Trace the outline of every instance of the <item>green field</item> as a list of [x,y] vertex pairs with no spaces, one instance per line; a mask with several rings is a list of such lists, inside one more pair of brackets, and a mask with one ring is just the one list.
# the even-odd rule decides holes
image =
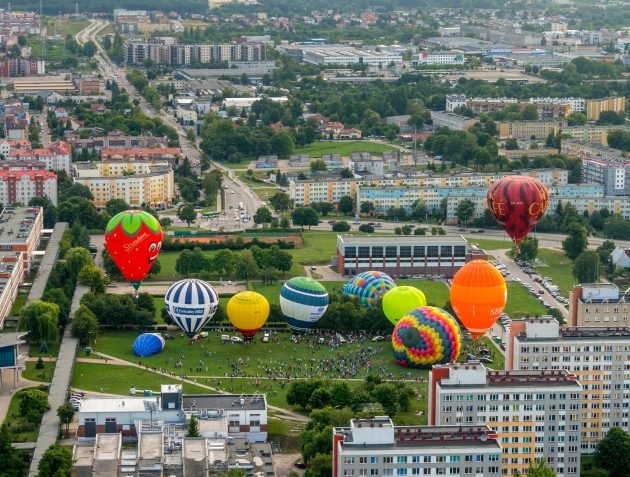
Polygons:
[[48,32],[48,35],[54,35],[56,34],[65,37],[68,35],[75,35],[89,25],[89,21],[85,20],[66,19],[53,17],[46,18],[46,24]]
[[32,424],[19,414],[19,396],[25,390],[21,390],[16,393],[12,397],[7,411],[4,423],[9,427],[12,442],[33,442],[37,441],[39,426],[38,424]]
[[560,293],[562,296],[569,297],[569,294],[576,282],[573,276],[572,271],[573,262],[565,256],[564,252],[548,249],[539,250],[535,264],[536,271],[543,277],[548,277],[552,279],[553,284],[560,287]]
[[510,239],[503,240],[488,239],[478,238],[477,236],[471,237],[464,233],[463,234],[471,244],[476,244],[482,249],[487,251],[503,249],[510,249],[513,245]]
[[220,162],[221,166],[231,169],[247,169],[250,163],[251,162],[256,159],[245,159],[239,162]]
[[44,369],[36,369],[36,361],[27,361],[25,367],[24,371],[22,373],[22,377],[29,380],[34,381],[47,383],[51,382],[55,366],[55,361],[49,361],[44,359]]
[[296,148],[294,154],[308,154],[312,157],[319,158],[324,154],[331,154],[335,153],[340,154],[345,157],[354,152],[367,152],[375,154],[381,154],[386,151],[397,150],[394,147],[368,141],[317,141],[302,148]]
[[28,296],[28,292],[22,292],[17,295],[17,296],[15,301],[12,306],[10,313],[11,316],[19,316],[21,310],[24,306],[26,302]]
[[[138,390],[148,389],[159,393],[161,384],[171,384],[178,383],[178,380],[157,374],[146,370],[131,366],[123,366],[81,362],[77,362],[75,366],[71,384],[73,388],[90,391],[124,395],[128,394],[130,388],[133,384]],[[208,393],[207,389],[184,383],[184,392],[189,393]],[[132,361],[137,361],[137,357],[133,356],[131,352],[131,335],[130,340],[124,343],[129,349],[129,353],[132,357]],[[99,344],[103,339],[99,337]]]
[[508,293],[508,297],[506,306],[504,312],[508,314],[511,319],[520,319],[529,316],[529,317],[540,316],[548,314],[546,309],[522,284],[514,282],[507,282]]

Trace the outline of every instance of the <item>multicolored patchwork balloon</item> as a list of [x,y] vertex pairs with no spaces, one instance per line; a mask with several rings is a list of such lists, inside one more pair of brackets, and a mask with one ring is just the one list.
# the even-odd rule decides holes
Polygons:
[[161,226],[157,218],[147,212],[140,210],[129,210],[120,213],[111,218],[106,228],[105,235],[105,242],[106,248],[122,274],[137,290],[141,282],[145,277],[154,263],[161,249],[163,235]]
[[280,292],[280,306],[288,324],[292,329],[303,330],[312,328],[327,310],[329,299],[328,293],[325,287],[315,280],[308,277],[295,277],[285,282]]
[[461,349],[461,333],[457,322],[450,314],[439,308],[430,306],[423,306],[411,311],[401,318],[395,327],[392,336],[392,343],[395,359],[399,365],[407,367],[423,367],[435,364],[442,364],[456,361]]
[[360,305],[366,307],[372,307],[390,290],[397,286],[393,279],[388,275],[382,272],[374,271],[367,271],[357,275],[351,279],[344,285],[343,292],[344,295],[358,299]]

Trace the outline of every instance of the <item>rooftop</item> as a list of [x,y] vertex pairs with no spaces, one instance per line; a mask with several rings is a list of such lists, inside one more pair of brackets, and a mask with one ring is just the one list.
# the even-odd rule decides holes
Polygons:
[[107,398],[99,397],[97,398],[85,398],[81,401],[80,412],[86,413],[107,412],[146,412],[145,402],[154,402],[158,404],[158,398],[136,398],[132,397],[118,398]]
[[0,333],[0,348],[21,344],[25,344],[27,342],[23,339],[29,332],[18,332],[16,333]]
[[187,395],[183,396],[183,409],[195,409],[226,410],[233,409],[256,410],[266,410],[267,408],[265,395],[255,394],[246,394],[242,395],[232,394],[223,394],[219,395]]
[[33,225],[39,214],[42,214],[42,209],[38,207],[5,207],[0,214],[0,244],[21,244],[27,242],[33,229]]
[[534,371],[513,370],[509,371],[487,371],[487,386],[521,386],[530,387],[534,385],[541,386],[553,384],[554,385],[572,385],[579,389],[580,386],[575,375],[571,374],[565,370],[542,370]]
[[263,443],[248,443],[245,438],[236,438],[228,442],[228,464],[229,468],[238,467],[245,469],[248,475],[262,476],[266,476],[270,477],[275,476],[270,445]]
[[459,244],[463,243],[464,245],[468,242],[462,235],[454,236],[433,236],[429,235],[419,236],[362,236],[356,236],[347,234],[337,235],[338,242],[339,241],[345,245],[359,245],[364,244],[369,245],[375,243],[406,243],[418,244],[433,243],[438,244],[451,243],[455,242]]
[[96,441],[94,447],[94,458],[92,466],[93,475],[101,477],[117,477],[118,473],[118,462],[122,444],[121,434],[117,433],[108,434],[102,433],[97,435]]

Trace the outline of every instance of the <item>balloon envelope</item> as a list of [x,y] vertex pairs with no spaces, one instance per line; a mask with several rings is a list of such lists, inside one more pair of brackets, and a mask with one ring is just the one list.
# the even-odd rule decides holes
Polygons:
[[327,309],[329,301],[328,293],[324,286],[312,278],[306,277],[295,277],[285,282],[280,292],[280,304],[282,312],[291,328],[300,330],[311,328],[323,315]]
[[230,321],[236,330],[240,332],[244,337],[249,338],[253,337],[260,328],[264,325],[268,318],[270,310],[269,304],[266,298],[261,294],[251,291],[242,291],[233,296],[229,301],[227,307],[227,314]]
[[194,336],[213,317],[217,310],[219,302],[218,294],[211,285],[201,280],[195,279],[186,279],[176,282],[170,286],[165,295],[165,308],[169,315],[177,326],[181,329],[190,337]]
[[540,181],[534,177],[513,175],[502,178],[494,182],[490,187],[487,194],[487,204],[495,219],[503,226],[506,233],[512,238],[516,245],[520,244],[534,226],[546,212],[549,202],[549,192],[546,186]]
[[387,318],[392,324],[396,325],[400,318],[410,311],[419,307],[426,305],[426,297],[422,291],[412,286],[399,286],[388,291],[383,297],[382,302],[383,310]]
[[133,283],[136,289],[148,273],[156,259],[161,249],[163,233],[160,223],[153,215],[141,210],[129,210],[120,213],[111,218],[106,228],[105,235],[105,245],[110,255],[124,277]]
[[400,365],[407,367],[423,367],[435,364],[452,362],[456,361],[461,349],[461,333],[457,322],[449,313],[436,307],[423,306],[409,312],[400,319],[394,329],[392,336],[392,344],[396,361]]
[[344,286],[343,294],[347,296],[357,298],[361,306],[368,307],[372,307],[390,290],[396,287],[396,284],[390,276],[382,272],[374,271],[365,271],[350,279]]
[[455,275],[451,283],[450,300],[452,306],[461,323],[470,333],[475,340],[486,333],[494,324],[502,312],[507,300],[507,288],[502,274],[490,263],[486,260],[472,260],[462,267]]
[[165,348],[165,340],[160,334],[154,333],[144,333],[136,338],[132,346],[132,349],[135,355],[142,357],[147,357],[160,352]]

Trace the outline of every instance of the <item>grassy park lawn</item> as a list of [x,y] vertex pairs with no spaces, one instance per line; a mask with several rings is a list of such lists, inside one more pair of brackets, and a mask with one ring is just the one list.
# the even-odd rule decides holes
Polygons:
[[245,159],[239,162],[221,162],[220,164],[224,167],[237,170],[238,169],[247,169],[249,165],[253,160],[254,159]]
[[512,282],[507,282],[508,293],[508,297],[506,306],[504,310],[510,317],[512,319],[520,319],[529,316],[541,316],[548,313],[544,306],[520,283]]
[[9,405],[4,423],[9,427],[12,442],[33,442],[37,441],[39,426],[38,424],[32,424],[27,421],[25,417],[21,416],[19,412],[19,396],[25,390],[21,390],[13,395]]
[[[71,386],[78,389],[98,392],[102,390],[106,393],[127,395],[132,384],[139,390],[148,389],[159,393],[161,384],[177,384],[178,380],[157,374],[137,367],[95,363],[77,362],[74,369]],[[184,383],[184,393],[208,393],[207,389]],[[129,340],[122,343],[127,347],[132,359],[135,363],[139,359],[131,354],[132,333]],[[99,337],[99,344],[103,339]]]
[[493,369],[498,370],[503,370],[505,363],[505,358],[496,345],[491,339],[486,336],[482,337],[478,340],[490,350],[493,362],[487,366]]
[[64,18],[49,17],[46,21],[47,30],[49,35],[57,34],[65,38],[66,35],[75,35],[89,24],[89,21],[85,20],[63,19]]
[[568,297],[572,288],[576,283],[572,273],[573,262],[565,256],[565,252],[547,249],[540,249],[535,264],[536,271],[542,276],[551,278],[554,285],[559,286],[561,295]]
[[20,312],[24,306],[26,302],[28,295],[28,293],[24,292],[26,293],[19,293],[16,297],[16,299],[11,309],[10,314],[12,316],[19,316]]
[[278,188],[270,187],[266,187],[262,186],[264,187],[255,187],[253,188],[253,192],[258,196],[261,201],[266,202],[275,194],[280,191],[279,190]]
[[502,249],[510,249],[513,245],[510,239],[503,240],[487,239],[479,238],[475,235],[474,237],[463,234],[470,244],[476,244],[482,249],[488,251]]
[[335,153],[340,154],[345,157],[354,152],[368,152],[376,154],[381,154],[386,151],[397,150],[394,147],[382,144],[365,141],[317,141],[302,148],[296,148],[294,154],[308,154],[312,157],[319,158],[324,154],[331,154]]
[[24,371],[22,373],[22,377],[29,380],[47,383],[51,382],[56,362],[54,361],[49,361],[44,359],[44,369],[36,369],[36,361],[27,361],[25,367]]

